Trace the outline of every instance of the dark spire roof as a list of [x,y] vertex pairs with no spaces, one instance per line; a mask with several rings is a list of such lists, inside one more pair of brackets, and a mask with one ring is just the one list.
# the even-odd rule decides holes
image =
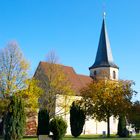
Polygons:
[[118,66],[114,63],[111,49],[109,40],[106,27],[105,23],[105,19],[103,19],[102,27],[100,37],[98,48],[96,56],[95,62],[89,69],[101,67],[111,67],[118,68]]

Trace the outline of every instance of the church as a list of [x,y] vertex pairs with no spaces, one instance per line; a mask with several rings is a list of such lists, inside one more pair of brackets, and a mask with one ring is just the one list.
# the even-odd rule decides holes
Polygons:
[[[113,57],[111,49],[108,35],[105,20],[105,16],[103,19],[101,30],[98,47],[96,55],[95,61],[91,67],[89,67],[89,76],[77,74],[73,68],[69,66],[66,66],[62,65],[62,68],[64,73],[67,77],[72,86],[72,89],[75,91],[76,95],[72,98],[71,102],[80,98],[80,90],[88,84],[94,79],[105,79],[116,80],[116,82],[119,78],[119,68],[115,63],[113,59]],[[107,132],[107,123],[105,122],[99,122],[93,119],[90,119],[86,121],[83,130],[83,134],[102,134],[104,130],[105,131]],[[34,75],[35,78],[41,81],[41,78],[44,74],[47,78],[47,62],[40,62]],[[117,130],[118,120],[112,117],[111,116],[110,121],[111,131],[110,129],[111,134],[116,134]],[[67,134],[71,134],[70,127],[70,116],[68,113],[65,117],[66,120],[68,125],[67,132]],[[55,107],[54,109],[56,112],[59,107],[57,106],[58,102],[56,99],[55,103]],[[62,99],[61,95],[59,95],[61,99]]]

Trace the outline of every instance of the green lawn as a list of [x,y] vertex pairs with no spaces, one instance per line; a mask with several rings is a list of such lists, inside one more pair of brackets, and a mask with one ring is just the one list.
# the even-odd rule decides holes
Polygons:
[[[140,140],[140,135],[135,136],[137,137],[127,138],[118,138],[115,136],[111,136],[111,138],[102,138],[101,136],[97,135],[83,135],[77,138],[73,138],[72,136],[67,136],[64,138],[62,139],[65,140]],[[25,139],[21,139],[24,140],[38,140],[38,138],[23,138]],[[0,138],[0,140],[4,140],[2,139]]]
[[139,135],[134,138],[117,138],[117,137],[113,135],[113,136],[110,137],[112,138],[102,138],[102,136],[96,135],[83,135],[78,138],[74,138],[70,136],[67,136],[63,139],[66,140],[94,140],[92,139],[97,140],[140,140],[140,136]]
[[[103,139],[99,138],[95,140],[140,140],[140,138],[101,138]],[[62,140],[90,140],[87,138],[65,138]],[[22,139],[25,140],[39,140],[36,138],[29,138],[27,139]],[[92,139],[93,140],[93,138],[89,138]]]
[[[140,138],[97,138],[94,140],[140,140]],[[84,138],[78,137],[80,138],[65,138],[62,140],[92,140],[95,138]],[[29,138],[27,139],[22,139],[25,140],[39,140],[36,138]]]
[[[95,140],[140,140],[140,138],[101,138],[103,139],[99,138]],[[62,140],[90,140],[87,138],[65,138]],[[24,140],[39,140],[36,138],[27,138],[25,139],[21,139]],[[93,140],[93,138],[89,138],[92,139]],[[2,139],[0,139],[0,140],[4,140]]]
[[[62,139],[65,140],[94,140],[92,139],[97,140],[140,140],[140,135],[135,136],[137,137],[127,138],[118,138],[115,136],[111,136],[111,138],[102,138],[101,136],[97,135],[83,135],[77,138],[73,138],[72,136],[67,136],[64,138]],[[22,140],[39,140],[36,138],[25,138]]]

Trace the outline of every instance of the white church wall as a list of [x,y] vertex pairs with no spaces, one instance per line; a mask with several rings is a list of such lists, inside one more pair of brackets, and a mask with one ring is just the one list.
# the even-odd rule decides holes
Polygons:
[[[86,121],[85,124],[84,128],[83,129],[83,134],[102,134],[104,130],[107,134],[107,122],[102,121],[100,122],[99,122],[94,119],[90,119]],[[110,117],[110,133],[112,134],[116,134],[117,133],[117,129],[118,121],[115,117],[115,120],[114,117]]]
[[[63,106],[63,103],[65,103],[64,98],[65,100],[65,97],[61,95],[57,95],[56,106],[56,111],[55,109],[56,115],[62,116],[66,121],[68,126],[67,131],[67,135],[71,134],[70,123],[70,105],[71,105],[73,101],[79,100],[82,98],[79,96],[70,96],[70,97],[66,105],[67,109],[64,108],[64,105],[62,109],[61,102]],[[90,120],[86,120],[83,130],[83,134],[102,134],[104,130],[107,134],[107,123],[103,121],[101,122],[99,122],[94,119],[88,119]],[[111,134],[116,134],[117,132],[117,128],[118,120],[113,118],[112,116],[110,119],[110,130]]]

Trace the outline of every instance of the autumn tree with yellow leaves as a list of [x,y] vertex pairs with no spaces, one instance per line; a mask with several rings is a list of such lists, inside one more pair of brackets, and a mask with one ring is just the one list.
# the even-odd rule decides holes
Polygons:
[[[39,85],[39,81],[38,81],[33,78],[31,79],[27,79],[26,82],[26,88],[24,90],[20,90],[20,93],[22,97],[24,99],[25,107],[25,111],[27,114],[31,112],[37,112],[37,110],[39,107],[38,99],[39,99],[43,92],[43,88],[42,90],[38,85]],[[19,93],[17,93],[17,97],[18,95]]]
[[26,86],[25,82],[28,77],[29,64],[25,59],[21,51],[16,42],[10,42],[6,47],[1,50],[0,51],[0,95],[1,93],[3,97],[6,97],[12,95],[20,90],[24,89]]
[[[50,118],[56,115],[66,115],[66,112],[67,114],[69,110],[69,106],[71,105],[70,99],[71,101],[71,96],[74,95],[74,91],[72,90],[71,85],[66,75],[63,70],[62,66],[58,63],[58,59],[54,51],[52,51],[47,54],[45,65],[45,69],[42,68],[44,67],[37,68],[39,69],[35,74],[34,78],[40,81],[40,86],[44,91],[44,92],[39,100],[41,109],[47,109],[47,110],[49,114]],[[57,111],[55,110],[56,108],[57,105]]]
[[110,137],[110,117],[112,116],[117,117],[121,114],[126,114],[129,109],[130,109],[131,105],[131,99],[133,95],[134,91],[133,92],[132,85],[133,83],[129,81],[120,81],[102,80],[98,80],[94,81],[86,87],[81,90],[82,100],[84,105],[86,105],[85,110],[86,108],[86,114],[99,121],[106,121],[107,123],[107,136]]
[[8,45],[4,48],[0,50],[0,108],[3,110],[0,110],[0,114],[3,114],[10,101],[9,101],[11,96],[21,94],[24,99],[26,110],[35,111],[37,107],[38,101],[38,99],[41,93],[41,89],[38,87],[37,82],[36,80],[30,78],[28,72],[29,74],[29,65],[28,61],[24,58],[23,54],[18,45],[15,41],[8,43]]

